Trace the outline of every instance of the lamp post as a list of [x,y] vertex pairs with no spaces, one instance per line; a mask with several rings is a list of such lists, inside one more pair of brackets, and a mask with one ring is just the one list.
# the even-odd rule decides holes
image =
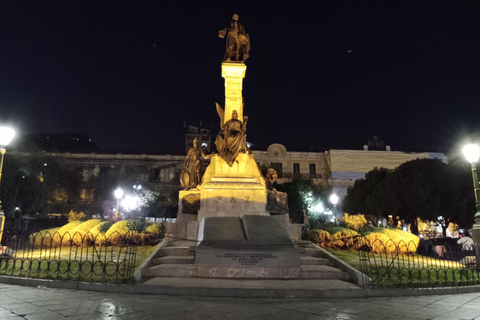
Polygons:
[[329,199],[332,204],[334,205],[333,212],[335,220],[337,219],[336,205],[337,205],[339,199],[337,195],[336,194],[332,194]]
[[115,196],[117,200],[116,203],[116,213],[115,213],[118,217],[119,211],[119,200],[123,195],[124,192],[123,191],[121,188],[117,188],[114,192],[114,196]]
[[471,163],[472,172],[474,189],[476,204],[476,208],[477,210],[475,216],[475,222],[472,228],[472,237],[475,244],[480,244],[480,202],[479,195],[480,189],[478,176],[476,167],[475,163],[478,162],[480,155],[480,147],[476,144],[468,144],[462,149],[463,153],[467,160],[467,161]]
[[[5,147],[10,143],[13,138],[15,134],[15,132],[12,128],[0,126],[0,181],[1,183],[1,179],[3,167],[4,156],[6,152]],[[0,221],[1,219],[0,226],[0,244],[3,235],[3,231],[4,227],[5,219],[4,213],[1,206],[1,198],[0,200]]]

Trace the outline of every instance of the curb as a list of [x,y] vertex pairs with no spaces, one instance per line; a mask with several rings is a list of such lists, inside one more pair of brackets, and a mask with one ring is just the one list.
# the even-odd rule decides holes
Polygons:
[[352,290],[344,289],[322,290],[282,289],[256,289],[234,288],[210,288],[188,287],[177,287],[155,286],[140,284],[131,285],[98,283],[77,281],[43,279],[27,278],[23,278],[8,276],[0,276],[0,283],[4,284],[19,285],[44,289],[48,288],[82,290],[88,291],[103,292],[126,294],[153,294],[179,296],[235,297],[278,298],[356,298],[383,297],[421,296],[436,295],[460,294],[480,292],[480,285],[472,286],[427,288],[406,288],[384,289],[364,289]]

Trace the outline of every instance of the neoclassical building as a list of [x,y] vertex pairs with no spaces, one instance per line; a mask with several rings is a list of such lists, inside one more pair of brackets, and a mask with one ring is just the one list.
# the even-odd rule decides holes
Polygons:
[[303,152],[289,151],[282,145],[277,143],[269,146],[266,151],[253,151],[253,154],[257,163],[262,167],[270,167],[276,170],[278,175],[278,180],[277,182],[281,184],[294,178],[313,179],[316,183],[326,182],[328,178],[328,171],[325,153],[319,152]]
[[[383,150],[370,150],[366,145],[363,150],[338,150],[334,149],[323,152],[306,152],[288,151],[283,145],[276,143],[269,146],[266,151],[252,150],[256,162],[263,168],[273,168],[277,171],[278,177],[277,183],[282,184],[294,178],[312,179],[315,183],[330,186],[340,199],[340,206],[349,186],[353,186],[355,180],[363,178],[367,172],[376,167],[383,167],[393,169],[405,162],[419,158],[437,158],[447,162],[447,157],[441,153],[412,153],[397,151],[391,151],[389,146]],[[132,175],[140,182],[148,185],[151,189],[160,191],[178,187],[178,183],[174,180],[183,166],[185,155],[161,154],[131,154],[93,153],[67,153],[47,153],[47,155],[76,168],[82,176],[85,186],[81,193],[81,200],[87,204],[93,200],[94,192],[92,185],[87,183],[91,177],[103,174],[115,175],[125,173]],[[208,165],[208,160],[204,160],[202,166],[204,170]]]

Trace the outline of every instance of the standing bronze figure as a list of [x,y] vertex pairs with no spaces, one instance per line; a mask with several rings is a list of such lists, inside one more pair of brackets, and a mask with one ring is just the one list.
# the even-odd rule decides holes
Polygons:
[[200,171],[201,167],[200,156],[202,156],[205,158],[209,158],[199,146],[198,140],[199,139],[195,138],[193,144],[194,147],[190,149],[187,153],[180,177],[182,187],[186,190],[195,188],[199,185],[201,181],[200,176]]
[[226,53],[224,59],[225,62],[235,61],[238,62],[244,62],[249,56],[250,44],[250,40],[249,35],[245,33],[244,26],[239,22],[239,18],[238,14],[234,14],[231,21],[230,26],[220,31],[219,32],[219,37],[223,38],[227,35],[226,44]]

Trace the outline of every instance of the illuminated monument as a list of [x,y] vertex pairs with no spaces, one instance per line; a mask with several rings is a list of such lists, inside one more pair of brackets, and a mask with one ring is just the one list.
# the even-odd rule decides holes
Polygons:
[[[220,129],[215,142],[218,153],[206,155],[195,145],[188,152],[181,175],[183,189],[179,194],[179,210],[176,223],[167,227],[167,233],[179,238],[202,241],[205,234],[214,234],[222,231],[215,231],[205,224],[212,223],[233,233],[235,228],[246,228],[245,223],[264,224],[270,225],[272,220],[292,237],[300,237],[300,225],[294,225],[289,222],[287,200],[287,194],[275,191],[273,185],[276,175],[273,169],[269,169],[266,178],[262,173],[246,143],[247,118],[244,114],[244,109],[242,93],[243,80],[246,73],[245,61],[249,56],[250,42],[249,37],[239,19],[238,15],[234,15],[229,27],[219,32],[219,36],[226,39],[226,52],[222,65],[222,76],[225,80],[225,109],[217,103],[216,109],[220,119]],[[211,161],[203,176],[199,176],[201,155]],[[246,216],[256,216],[248,218],[240,219]],[[259,216],[266,217],[263,221]]]

